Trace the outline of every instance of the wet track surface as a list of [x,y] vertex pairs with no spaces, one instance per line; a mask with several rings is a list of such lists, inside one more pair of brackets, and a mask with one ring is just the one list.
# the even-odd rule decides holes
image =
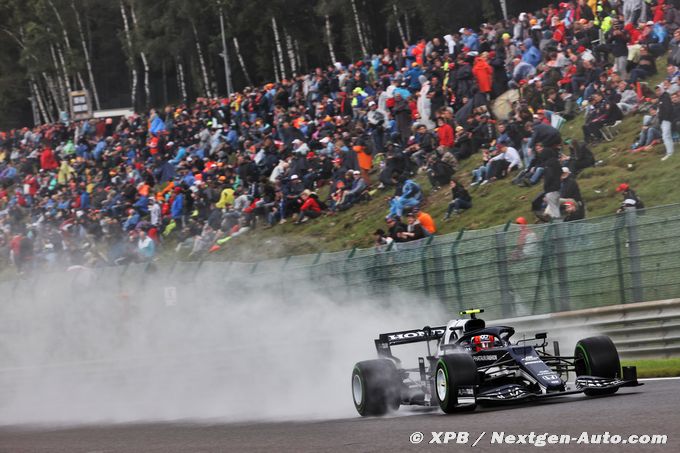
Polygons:
[[[506,452],[510,451],[655,452],[680,452],[680,379],[646,381],[644,386],[623,389],[611,397],[589,398],[578,395],[553,399],[527,405],[478,409],[475,413],[447,416],[437,412],[403,409],[391,417],[362,419],[358,417],[336,420],[300,422],[275,422],[226,424],[207,421],[199,423],[157,423],[84,426],[77,427],[15,426],[0,427],[0,452],[186,452],[207,451],[238,452],[322,452],[349,451],[353,452],[390,451],[455,451]],[[585,431],[591,434],[614,433],[625,438],[632,434],[664,434],[669,437],[666,445],[579,445],[574,442],[570,445],[547,445],[540,448],[529,445],[503,445],[491,443],[493,431],[514,434],[545,433],[578,437]],[[469,432],[470,438],[465,446],[452,442],[447,445],[429,445],[433,431]],[[424,434],[423,442],[414,446],[408,439],[416,430]],[[473,448],[473,442],[485,433]]]

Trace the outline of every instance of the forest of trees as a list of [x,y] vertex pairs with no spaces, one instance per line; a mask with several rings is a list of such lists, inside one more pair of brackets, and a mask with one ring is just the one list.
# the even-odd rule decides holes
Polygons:
[[[355,61],[386,47],[394,48],[403,42],[450,33],[462,26],[474,26],[484,21],[502,18],[499,0],[207,0],[197,2],[183,0],[3,0],[0,4],[0,129],[31,125],[35,118],[41,122],[59,120],[59,112],[67,110],[69,91],[89,89],[94,109],[133,107],[138,109],[201,96],[223,95],[248,85],[274,81],[338,61]],[[509,14],[543,6],[547,1],[531,0],[507,0]]]

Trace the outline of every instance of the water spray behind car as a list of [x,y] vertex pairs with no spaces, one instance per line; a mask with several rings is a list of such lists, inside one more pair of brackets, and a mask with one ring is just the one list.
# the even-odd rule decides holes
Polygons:
[[198,273],[193,267],[166,277],[162,269],[152,274],[114,268],[95,273],[85,280],[66,274],[41,276],[32,287],[32,293],[19,294],[0,305],[0,424],[33,423],[57,423],[61,424],[168,420],[231,421],[285,419],[311,419],[356,416],[351,402],[345,397],[351,380],[347,372],[358,355],[370,353],[370,340],[375,332],[446,317],[444,306],[402,294],[392,294],[388,300],[359,295],[362,289],[358,285],[349,296],[330,280],[320,292],[318,286],[287,282],[285,273],[273,273],[259,281],[249,274],[220,271],[205,263]]

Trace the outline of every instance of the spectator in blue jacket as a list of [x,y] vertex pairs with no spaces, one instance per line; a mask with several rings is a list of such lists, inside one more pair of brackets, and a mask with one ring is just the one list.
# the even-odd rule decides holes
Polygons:
[[403,185],[398,185],[395,177],[393,182],[397,185],[396,195],[390,200],[390,209],[389,216],[402,216],[405,210],[411,209],[418,206],[422,200],[422,191],[419,185],[411,179],[406,179],[403,183]]
[[542,57],[541,52],[539,48],[533,45],[533,41],[529,38],[528,38],[523,41],[520,48],[523,52],[522,61],[526,62],[530,64],[536,68],[541,61]]

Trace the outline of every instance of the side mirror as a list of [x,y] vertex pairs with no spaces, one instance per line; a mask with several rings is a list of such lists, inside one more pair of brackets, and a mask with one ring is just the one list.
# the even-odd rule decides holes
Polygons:
[[538,333],[535,335],[535,339],[543,339],[543,340],[547,338],[547,333],[545,332],[540,332],[542,333]]

